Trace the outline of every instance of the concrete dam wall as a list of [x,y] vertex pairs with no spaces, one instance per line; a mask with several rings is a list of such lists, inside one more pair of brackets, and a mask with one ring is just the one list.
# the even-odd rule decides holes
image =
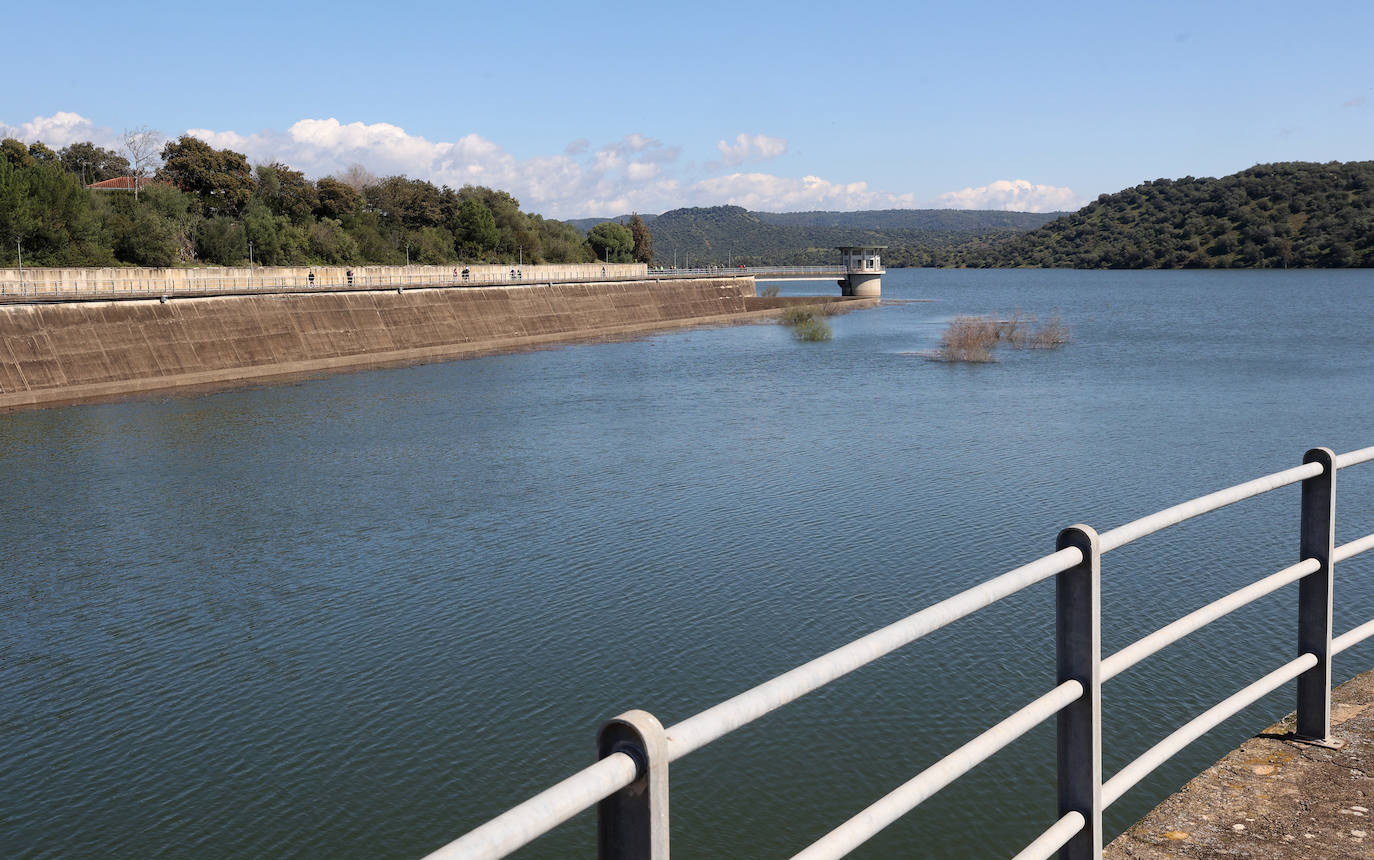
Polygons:
[[110,399],[141,392],[206,387],[317,374],[336,370],[417,363],[574,340],[622,336],[640,332],[768,314],[748,307],[755,288],[752,277],[690,280],[312,293],[292,293],[114,301],[94,301],[0,305],[0,410]]

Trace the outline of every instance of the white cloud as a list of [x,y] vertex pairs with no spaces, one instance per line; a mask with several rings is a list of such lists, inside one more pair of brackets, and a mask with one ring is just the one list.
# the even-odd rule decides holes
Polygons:
[[997,180],[985,186],[967,188],[942,194],[936,198],[935,205],[942,208],[996,210],[1036,212],[1076,210],[1085,204],[1071,188],[1034,184],[1024,179],[1011,180]]
[[58,112],[49,117],[35,117],[32,121],[16,126],[0,123],[0,137],[10,137],[27,142],[41,141],[55,150],[76,142],[89,141],[106,148],[117,149],[122,141],[120,134],[108,127],[96,127],[92,121],[72,112]]
[[[701,178],[723,164],[681,160],[682,149],[635,132],[599,146],[585,140],[573,140],[560,153],[519,159],[497,143],[472,132],[451,141],[433,141],[390,123],[341,122],[335,118],[306,118],[283,130],[268,129],[248,134],[233,130],[193,129],[185,131],[215,147],[242,152],[255,164],[282,162],[315,178],[336,173],[357,162],[378,176],[401,174],[457,188],[471,182],[512,192],[526,209],[557,218],[616,215],[631,211],[659,212],[678,207],[728,203],[762,211],[910,208],[919,205],[1035,211],[1078,208],[1082,203],[1070,189],[1032,184],[1024,180],[1002,181],[941,195],[933,204],[917,200],[913,194],[873,190],[864,181],[838,182],[812,175],[795,178],[760,172],[738,172]],[[85,139],[117,150],[121,135],[74,113],[62,112],[14,127],[0,123],[0,133],[30,142],[39,139],[56,148]],[[728,160],[773,159],[787,150],[783,138],[740,134],[733,145],[721,140],[716,149]]]
[[816,176],[806,176],[800,179],[783,177],[762,173],[737,173],[706,179],[694,183],[688,190],[688,196],[695,205],[729,203],[760,211],[812,210],[846,210],[880,208],[909,208],[915,204],[914,195],[871,191],[865,182],[835,183]]
[[717,149],[721,152],[723,165],[736,165],[750,159],[768,160],[781,155],[786,151],[787,143],[785,139],[758,134],[752,135],[742,133],[736,136],[734,145],[722,140],[717,143]]

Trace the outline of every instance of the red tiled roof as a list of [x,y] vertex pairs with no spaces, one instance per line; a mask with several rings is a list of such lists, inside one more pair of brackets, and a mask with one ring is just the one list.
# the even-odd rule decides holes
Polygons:
[[[134,177],[122,176],[90,184],[87,188],[101,190],[134,190]],[[140,189],[145,188],[155,180],[147,177],[138,179],[138,185]]]

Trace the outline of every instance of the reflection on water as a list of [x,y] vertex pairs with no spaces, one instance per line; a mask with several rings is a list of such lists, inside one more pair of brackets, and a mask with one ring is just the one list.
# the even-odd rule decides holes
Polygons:
[[[0,416],[5,586],[0,591],[0,816],[6,848],[22,856],[417,856],[588,763],[598,722],[633,706],[673,723],[813,656],[1052,549],[1058,528],[1083,521],[1103,529],[1193,496],[1296,463],[1313,443],[1346,450],[1371,444],[1370,275],[1366,273],[892,271],[883,280],[888,297],[935,299],[835,317],[833,342],[800,344],[774,325],[710,329],[207,395]],[[680,856],[787,856],[1052,684],[1051,586],[1043,584],[926,639],[673,765],[673,843]],[[1296,560],[1297,488],[1289,488],[1113,552],[1104,563],[1104,648],[1108,653],[1226,591]],[[1111,682],[1104,692],[1108,775],[1178,724],[1267,671],[1292,652],[1292,589],[1267,598]],[[948,857],[1012,854],[1053,818],[1051,732],[1044,726],[871,842],[872,857],[912,851]],[[919,360],[954,314],[1015,310],[1063,314],[1074,341],[1059,352],[1008,353],[997,366],[949,366]],[[1189,749],[1109,810],[1114,833],[1251,732],[1292,707],[1280,692]],[[1341,474],[1339,541],[1374,531],[1374,467]],[[1374,616],[1374,563],[1356,559],[1339,570],[1337,631]],[[524,856],[588,856],[594,823],[587,814],[533,846]],[[1369,667],[1374,650],[1362,645],[1337,660],[1341,678]]]

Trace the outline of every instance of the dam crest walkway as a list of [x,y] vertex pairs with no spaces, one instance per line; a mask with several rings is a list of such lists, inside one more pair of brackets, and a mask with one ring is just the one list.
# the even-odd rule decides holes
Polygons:
[[[437,267],[388,267],[380,271],[361,269],[351,275],[339,267],[316,270],[298,267],[288,270],[216,270],[212,269],[158,270],[156,274],[122,273],[118,270],[41,270],[41,280],[31,271],[0,278],[0,303],[109,300],[261,294],[493,287],[736,278],[773,281],[837,281],[847,275],[844,266],[797,267],[726,267],[672,268],[619,264],[601,266],[583,264],[575,266],[482,266],[434,272]],[[64,278],[63,271],[74,273]]]

